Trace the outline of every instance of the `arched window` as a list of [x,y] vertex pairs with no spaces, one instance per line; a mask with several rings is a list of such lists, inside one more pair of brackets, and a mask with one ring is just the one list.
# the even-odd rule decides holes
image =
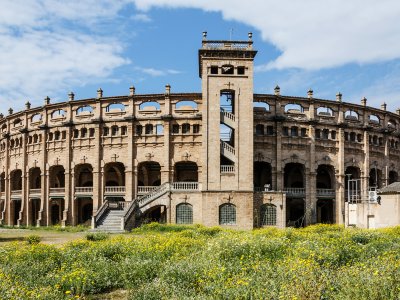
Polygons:
[[81,131],[81,138],[85,138],[87,135],[87,128],[82,128]]
[[54,140],[59,140],[60,138],[60,132],[59,131],[55,131],[54,136]]
[[376,115],[369,115],[369,122],[372,123],[376,124],[380,124],[380,118]]
[[18,118],[14,120],[13,125],[15,127],[22,126],[22,120]]
[[33,143],[37,143],[38,141],[38,136],[39,135],[35,134],[33,136]]
[[259,101],[255,101],[257,102],[253,102],[253,107],[254,111],[261,111],[259,112],[265,111],[269,111],[270,109],[270,107],[268,103]]
[[77,109],[76,112],[77,115],[86,114],[92,114],[93,112],[93,108],[91,106],[87,105],[86,106],[82,106]]
[[74,138],[79,138],[79,130],[78,129],[74,129]]
[[177,102],[175,105],[175,109],[180,109],[185,110],[183,109],[190,110],[188,109],[194,110],[198,108],[198,107],[197,103],[191,100],[184,100]]
[[193,210],[192,205],[186,203],[182,203],[176,206],[176,224],[193,224]]
[[147,102],[142,102],[139,106],[139,110],[160,110],[161,107],[159,103],[155,101],[145,101]]
[[291,136],[298,136],[298,127],[293,126],[292,128],[291,126]]
[[109,128],[107,127],[103,127],[103,136],[108,136],[109,134]]
[[350,135],[350,141],[355,142],[356,140],[356,133],[355,132],[351,132]]
[[333,112],[331,108],[327,107],[319,107],[317,110],[317,115],[320,116],[333,116]]
[[52,141],[53,139],[53,133],[51,132],[49,132],[48,137],[48,141]]
[[322,134],[322,139],[329,139],[329,130],[327,129],[323,129]]
[[125,105],[124,105],[121,103],[111,103],[113,104],[109,104],[106,108],[106,112],[121,112],[125,111]]
[[358,121],[359,120],[359,116],[358,113],[352,110],[349,110],[345,112],[345,119],[348,120]]
[[301,105],[297,104],[288,104],[286,105],[285,106],[285,112],[288,113],[302,113],[304,112],[304,108]]
[[38,113],[39,114],[34,114],[31,119],[31,122],[38,122],[42,120],[42,115]]
[[125,136],[126,134],[127,136],[127,126],[122,126],[121,129],[121,135]]
[[275,205],[271,204],[263,204],[261,207],[260,213],[261,213],[260,217],[261,225],[264,226],[275,226],[277,223],[277,210]]
[[232,225],[236,224],[236,209],[235,205],[228,203],[229,204],[224,204],[219,207],[219,224],[222,225]]
[[94,137],[95,133],[95,129],[93,128],[89,128],[89,137]]
[[51,117],[52,119],[57,118],[61,118],[65,117],[65,111],[61,109],[60,109],[53,111],[51,115]]

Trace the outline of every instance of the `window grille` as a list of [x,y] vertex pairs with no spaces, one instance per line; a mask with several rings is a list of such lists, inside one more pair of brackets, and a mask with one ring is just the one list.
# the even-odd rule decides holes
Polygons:
[[275,226],[277,217],[276,206],[271,204],[265,204],[261,206],[261,218],[260,216],[262,226]]
[[176,210],[176,223],[179,224],[193,224],[193,210],[192,205],[186,203],[182,203],[182,204],[177,205]]
[[236,209],[235,205],[231,204],[224,204],[220,206],[219,211],[219,224],[222,225],[232,225],[236,224]]

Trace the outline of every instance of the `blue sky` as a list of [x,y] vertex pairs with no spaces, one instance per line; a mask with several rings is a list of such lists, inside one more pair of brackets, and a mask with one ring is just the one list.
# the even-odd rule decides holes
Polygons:
[[69,91],[73,91],[78,99],[95,97],[97,88],[102,87],[105,96],[128,94],[130,85],[135,85],[137,93],[163,93],[165,84],[171,84],[173,92],[200,92],[201,83],[198,74],[197,51],[201,44],[202,31],[208,31],[208,39],[229,39],[231,30],[233,39],[246,39],[249,31],[253,32],[254,47],[259,51],[255,61],[255,84],[254,89],[256,93],[272,93],[275,85],[279,84],[283,95],[305,96],[308,89],[313,88],[315,97],[334,99],[338,90],[342,93],[345,101],[359,103],[362,97],[367,97],[368,105],[379,107],[384,101],[392,111],[400,106],[400,3],[392,0],[372,1],[316,0],[290,1],[254,0],[250,1],[234,0],[118,0],[111,1],[97,0],[0,0],[0,111],[6,113],[9,107],[20,110],[28,99],[34,106],[42,105],[44,97],[49,96],[53,102],[65,101]]

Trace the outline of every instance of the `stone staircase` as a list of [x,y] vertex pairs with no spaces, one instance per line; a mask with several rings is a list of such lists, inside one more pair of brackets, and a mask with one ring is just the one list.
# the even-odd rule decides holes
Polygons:
[[124,216],[126,212],[125,210],[115,209],[111,209],[106,212],[105,213],[96,225],[98,226],[92,230],[95,231],[102,231],[106,232],[115,233],[124,232],[124,231],[121,227],[121,221]]

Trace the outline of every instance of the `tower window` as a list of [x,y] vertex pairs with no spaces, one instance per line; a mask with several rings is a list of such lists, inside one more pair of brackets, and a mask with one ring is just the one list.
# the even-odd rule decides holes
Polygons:
[[200,132],[200,125],[198,124],[194,124],[193,127],[193,133],[195,133],[195,134]]
[[223,65],[221,68],[221,72],[222,74],[226,74],[229,75],[234,74],[234,67],[231,65]]
[[243,66],[238,66],[237,69],[237,74],[240,75],[244,75],[245,73],[245,67]]
[[177,124],[173,124],[172,127],[172,133],[174,134],[178,134],[179,132],[179,125]]
[[136,135],[142,135],[143,127],[142,125],[137,125],[136,128]]
[[218,66],[211,66],[211,74],[218,74]]

